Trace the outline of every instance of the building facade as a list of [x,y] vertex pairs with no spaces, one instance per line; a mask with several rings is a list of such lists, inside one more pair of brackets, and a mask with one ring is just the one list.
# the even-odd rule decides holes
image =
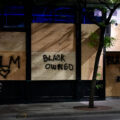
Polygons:
[[[92,47],[89,45],[91,33],[95,33],[99,34],[100,31],[98,27],[89,21],[86,16],[83,16],[84,8],[79,15],[75,5],[70,4],[66,6],[65,4],[51,5],[42,2],[42,4],[40,5],[34,3],[29,4],[29,8],[27,3],[20,3],[20,5],[13,4],[5,5],[1,8],[0,15],[0,67],[0,103],[23,103],[34,102],[57,101],[69,101],[84,100],[88,100],[89,96],[90,88],[94,64],[97,47]],[[99,65],[99,74],[97,82],[96,89],[95,100],[105,100],[105,92],[107,96],[119,96],[119,94],[115,93],[116,90],[113,90],[113,94],[111,94],[111,84],[108,82],[111,77],[111,82],[115,78],[114,85],[118,91],[119,87],[119,68],[117,63],[115,68],[111,66],[111,62],[107,59],[108,64],[105,63],[105,58],[111,55],[115,55],[119,56],[118,50],[117,48],[117,53],[114,54],[112,48],[106,52],[104,48],[103,50]],[[111,69],[117,69],[118,73],[113,74],[113,79],[111,76],[109,79],[109,73]],[[93,17],[99,21],[101,20],[101,17],[96,17],[93,12]],[[120,28],[114,28],[114,26],[109,28],[114,31]],[[105,79],[106,81],[106,90],[105,87]],[[109,31],[108,34],[113,33]],[[113,52],[111,54],[110,50]]]

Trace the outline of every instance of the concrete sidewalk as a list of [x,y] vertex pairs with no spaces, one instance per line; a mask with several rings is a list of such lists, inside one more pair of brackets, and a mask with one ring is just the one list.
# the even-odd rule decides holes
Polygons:
[[94,110],[88,111],[73,109],[73,107],[78,106],[88,106],[88,102],[66,102],[50,103],[44,103],[28,104],[22,104],[6,105],[0,105],[0,117],[31,117],[42,117],[59,116],[64,116],[71,115],[73,116],[89,114],[107,114],[116,113],[120,113],[120,100],[107,100],[105,101],[96,101],[95,104],[96,108],[98,106],[104,106],[111,107],[111,109],[107,110]]

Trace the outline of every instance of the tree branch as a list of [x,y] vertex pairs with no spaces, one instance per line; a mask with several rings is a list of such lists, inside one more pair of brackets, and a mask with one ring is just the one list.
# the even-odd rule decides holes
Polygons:
[[104,0],[104,2],[100,0],[99,1],[100,3],[104,5],[110,10],[112,10],[106,1]]
[[120,5],[120,3],[116,4],[118,5],[115,5],[113,9],[111,10],[109,15],[105,22],[106,25],[108,25],[110,21],[112,16],[115,11]]

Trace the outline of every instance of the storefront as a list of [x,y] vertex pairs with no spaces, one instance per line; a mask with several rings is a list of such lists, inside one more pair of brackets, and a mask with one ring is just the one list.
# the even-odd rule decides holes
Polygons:
[[[95,56],[97,48],[92,48],[87,44],[91,32],[99,32],[99,29],[93,24],[89,24],[85,21],[85,17],[84,17],[81,27],[78,23],[77,9],[73,6],[61,6],[63,5],[49,7],[47,6],[28,6],[27,2],[25,5],[17,6],[6,6],[2,12],[1,10],[0,17],[2,22],[0,30],[0,103],[14,103],[50,101],[63,101],[88,100],[90,88],[91,79],[92,75]],[[105,99],[105,88],[104,61],[104,55],[105,54],[101,55],[100,66],[99,72],[101,73],[97,81],[95,98],[99,100]]]

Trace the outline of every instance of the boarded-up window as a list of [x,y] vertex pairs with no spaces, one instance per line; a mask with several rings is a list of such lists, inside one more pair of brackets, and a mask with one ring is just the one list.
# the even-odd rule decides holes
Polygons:
[[76,70],[75,61],[75,34],[74,36],[75,31],[74,26],[73,24],[55,23],[33,23],[32,26],[32,80],[75,80],[75,74]]
[[25,80],[26,78],[26,61],[25,44],[25,33],[23,32],[0,32],[0,80]]

